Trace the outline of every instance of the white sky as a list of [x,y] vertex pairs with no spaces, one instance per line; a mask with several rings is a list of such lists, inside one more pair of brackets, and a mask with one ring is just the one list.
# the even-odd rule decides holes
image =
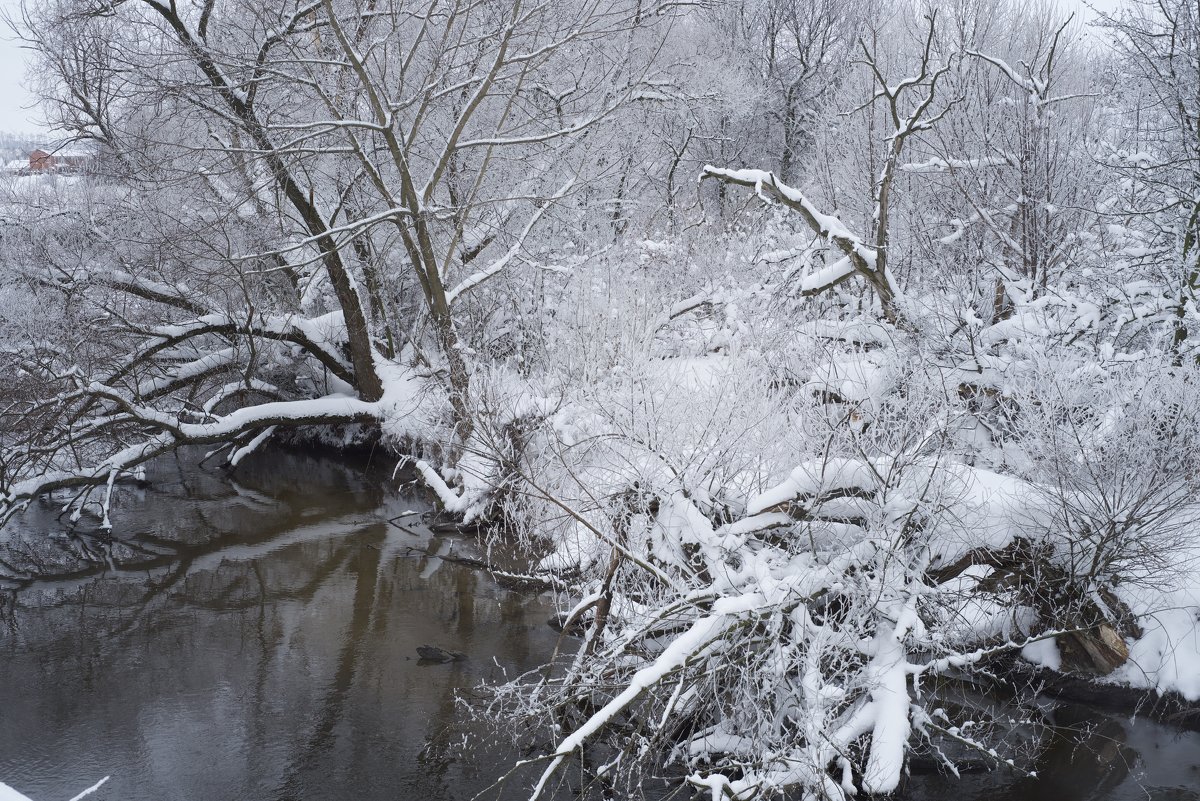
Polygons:
[[[27,54],[12,37],[6,25],[0,24],[0,130],[37,133],[41,128],[36,123],[38,116],[36,109],[32,108],[35,100],[25,89],[25,67]],[[1059,4],[1066,8],[1077,7],[1087,17],[1091,16],[1088,6],[1105,11],[1114,9],[1121,0],[1064,0]],[[19,0],[0,0],[0,13],[15,13],[19,5]],[[1034,0],[1038,2],[1052,2],[1052,0]]]
[[[12,38],[8,26],[0,21],[0,130],[15,132],[36,132],[38,128],[33,121],[38,114],[29,108],[34,102],[33,97],[24,89],[26,54]],[[7,14],[15,14],[19,9],[19,0],[0,0],[0,18]]]

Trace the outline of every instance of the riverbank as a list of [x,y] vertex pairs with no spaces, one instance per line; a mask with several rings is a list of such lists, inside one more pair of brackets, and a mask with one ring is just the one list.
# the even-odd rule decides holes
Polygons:
[[[170,792],[149,767],[112,767],[103,753],[57,765],[59,749],[89,749],[86,726],[112,727],[117,737],[155,745],[145,753],[118,748],[118,759],[153,760],[180,730],[171,717],[179,713],[201,729],[221,725],[198,712],[206,703],[239,721],[230,731],[237,742],[255,730],[265,737],[242,746],[266,752],[253,760],[234,760],[243,781],[257,781],[279,768],[273,761],[301,746],[275,743],[274,725],[254,718],[301,709],[261,694],[284,692],[281,683],[305,674],[307,702],[330,711],[314,720],[308,748],[342,781],[354,783],[339,761],[350,758],[363,771],[374,771],[364,797],[417,780],[383,769],[381,759],[346,756],[375,749],[428,766],[434,752],[443,776],[458,777],[429,791],[431,798],[466,799],[459,791],[499,777],[505,768],[504,749],[466,754],[455,746],[465,731],[454,697],[483,680],[497,682],[543,663],[560,640],[547,623],[558,611],[548,599],[527,588],[515,592],[480,568],[488,561],[473,547],[476,530],[425,525],[439,516],[419,481],[392,482],[393,458],[368,451],[321,451],[311,449],[264,449],[233,472],[200,468],[187,458],[157,464],[146,487],[126,492],[113,509],[121,525],[91,568],[9,586],[8,634],[0,654],[10,675],[35,677],[21,687],[57,709],[31,712],[32,699],[0,703],[24,728],[55,720],[31,763],[0,762],[0,781],[52,767],[59,783],[12,784],[39,801],[59,795],[93,778],[76,766],[112,773],[122,801],[143,798],[142,783]],[[1045,696],[1074,701],[1072,719],[1123,737],[1143,726],[1111,717],[1112,710],[1169,724],[1153,736],[1164,743],[1198,728],[1195,704],[1176,706],[1138,690],[1037,669],[1012,660],[1014,682],[1041,688]],[[435,698],[439,713],[418,749],[410,726],[400,735],[391,717],[408,718]],[[172,782],[197,783],[188,798],[218,798],[218,784],[175,766]],[[1013,799],[1013,786],[1035,794],[1020,776],[1002,768],[982,785]],[[419,647],[433,645],[468,657],[442,665],[417,665]],[[929,788],[928,779],[907,778],[899,790],[906,798],[929,799],[956,791]],[[362,719],[344,717],[363,691],[362,681],[387,694],[370,698],[371,714]],[[1128,769],[1116,785],[1124,792],[1087,798],[1134,798],[1132,787],[1154,778]],[[399,688],[387,676],[418,669],[447,671],[454,679],[445,685],[423,681],[437,674],[416,672]],[[31,525],[46,537],[52,509],[36,510]],[[231,755],[202,749],[197,758],[213,769]],[[187,662],[208,660],[196,679],[179,680]],[[84,694],[75,701],[54,701],[63,688],[79,686]],[[285,786],[308,789],[311,774],[285,781]],[[1059,773],[1072,770],[1060,753],[1049,761]],[[465,774],[464,758],[492,766]],[[524,776],[515,778],[510,798],[522,797]],[[134,687],[148,680],[150,693],[143,702]],[[51,675],[34,666],[48,661],[61,666]],[[118,718],[128,711],[142,722],[132,727]]]

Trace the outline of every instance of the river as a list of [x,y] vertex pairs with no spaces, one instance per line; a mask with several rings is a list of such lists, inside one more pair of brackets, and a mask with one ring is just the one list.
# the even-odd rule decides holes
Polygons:
[[[5,536],[6,572],[33,568],[56,577],[0,584],[0,779],[37,801],[63,801],[105,776],[112,776],[93,801],[227,801],[469,799],[489,787],[520,754],[500,745],[460,753],[455,748],[469,727],[454,696],[483,682],[534,668],[550,654],[560,637],[547,623],[555,611],[549,599],[533,591],[507,591],[478,569],[439,557],[471,550],[471,541],[437,536],[422,523],[430,500],[415,487],[395,489],[388,463],[274,450],[246,461],[234,475],[198,465],[194,453],[154,464],[148,488],[123,491],[113,514],[117,543],[90,536],[66,538],[52,503],[36,505]],[[900,794],[916,801],[994,799],[1065,801],[1200,800],[1200,735],[1071,706],[1053,712],[1063,729],[1041,761],[1036,781],[1001,772],[965,775],[959,783],[940,776],[913,775]],[[427,665],[415,652],[423,644],[463,652],[464,661]],[[482,797],[521,798],[522,784],[506,783]]]

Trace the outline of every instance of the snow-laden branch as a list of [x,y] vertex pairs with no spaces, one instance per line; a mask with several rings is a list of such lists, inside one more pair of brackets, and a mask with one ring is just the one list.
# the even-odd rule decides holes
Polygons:
[[[270,395],[276,389],[265,382],[231,384],[219,389],[213,399],[205,405],[203,422],[188,422],[180,412],[157,408],[141,397],[96,381],[60,398],[57,403],[84,402],[65,424],[63,440],[47,466],[26,477],[9,476],[9,484],[0,487],[0,526],[35,497],[61,489],[84,488],[84,498],[94,487],[106,487],[109,495],[114,482],[133,475],[136,468],[150,460],[185,445],[242,442],[229,459],[234,465],[263,443],[277,428],[316,425],[385,423],[398,432],[422,429],[422,425],[407,425],[404,418],[420,412],[411,402],[425,382],[407,369],[389,368],[392,379],[380,401],[368,401],[337,393],[319,398],[263,402],[242,407],[221,416],[212,413],[219,400],[247,391]],[[62,467],[75,440],[109,429],[136,433],[134,442],[90,463]]]
[[106,776],[95,784],[73,797],[70,801],[79,801],[89,795],[97,791],[108,781],[110,777]]
[[286,315],[260,316],[249,321],[233,314],[221,313],[208,314],[188,321],[158,326],[145,331],[149,342],[100,379],[102,383],[112,383],[148,361],[173,352],[182,345],[206,336],[215,335],[229,337],[243,335],[293,343],[301,347],[339,378],[353,384],[353,374],[350,367],[340,354],[341,345],[347,336],[342,312],[335,312],[315,318],[309,318],[298,315]]
[[[545,795],[556,772],[590,743],[618,744],[629,721],[639,722],[642,748],[662,747],[692,771],[688,781],[723,801],[772,797],[799,789],[842,801],[861,792],[886,793],[898,787],[913,735],[928,736],[929,705],[941,699],[920,687],[920,678],[950,672],[1026,646],[1036,638],[1010,638],[1003,626],[1012,621],[1011,598],[990,602],[1008,592],[983,583],[978,559],[1007,546],[1030,521],[1026,482],[923,456],[923,443],[914,441],[911,453],[876,457],[825,455],[803,461],[783,480],[744,501],[744,516],[716,527],[693,498],[641,476],[638,492],[653,494],[655,506],[640,505],[635,527],[621,514],[612,527],[642,548],[675,579],[673,592],[650,592],[645,584],[590,582],[580,585],[566,619],[588,629],[579,653],[560,679],[540,684],[538,694],[573,725],[561,732],[531,797]],[[614,554],[606,569],[611,578],[622,554]]]
[[1084,92],[1059,95],[1051,95],[1051,89],[1055,75],[1054,70],[1056,56],[1063,34],[1074,18],[1072,13],[1062,22],[1053,35],[1045,54],[1039,54],[1039,61],[1035,66],[1021,60],[1024,75],[1002,58],[973,49],[966,49],[966,54],[986,62],[994,66],[1020,90],[1027,95],[1027,99],[1034,108],[1039,122],[1042,118],[1046,107],[1070,100],[1096,96],[1096,94]]
[[969,170],[1013,165],[1013,159],[1006,155],[993,156],[974,158],[953,158],[945,159],[938,157],[932,157],[923,162],[912,162],[900,164],[898,170],[911,173],[940,173],[958,169]]
[[177,308],[198,315],[206,314],[211,310],[195,299],[195,294],[181,287],[166,284],[130,274],[121,270],[104,271],[96,269],[90,272],[90,279],[96,282],[141,298]]
[[1015,85],[1023,91],[1035,97],[1039,96],[1045,89],[1044,85],[1033,76],[1023,76],[1002,58],[967,48],[966,54],[985,61],[996,67]]
[[570,179],[552,195],[538,206],[517,238],[515,242],[505,254],[488,266],[471,274],[446,293],[446,303],[453,305],[467,292],[504,270],[521,252],[529,235],[547,209],[555,202],[564,197],[575,184],[575,179]]
[[[32,801],[31,799],[3,782],[0,782],[0,801]],[[81,801],[86,797],[96,792],[108,781],[110,777],[106,776],[95,784],[70,799],[70,801]]]
[[544,771],[530,796],[530,801],[535,801],[543,795],[547,784],[567,757],[583,746],[590,738],[624,712],[645,693],[683,666],[707,645],[722,635],[730,624],[743,614],[762,604],[764,599],[755,593],[738,598],[725,598],[715,604],[713,614],[701,618],[691,625],[686,632],[675,638],[651,664],[636,673],[621,692],[558,744],[550,764]]
[[772,172],[753,169],[728,169],[707,165],[701,171],[700,180],[711,178],[724,182],[752,188],[758,196],[768,203],[780,204],[797,212],[815,233],[825,238],[844,254],[844,259],[805,279],[801,289],[804,294],[811,295],[825,291],[855,275],[864,279],[877,292],[885,317],[894,322],[901,318],[895,304],[900,293],[887,270],[878,270],[878,251],[849,230],[837,217],[824,213],[800,190],[782,183]]
[[876,257],[875,251],[863,243],[862,239],[850,232],[838,218],[821,211],[799,190],[782,183],[772,172],[754,169],[728,169],[707,165],[702,168],[700,180],[711,178],[751,188],[762,198],[769,202],[779,203],[799,212],[813,231],[834,243],[854,260],[855,268],[865,271],[873,270]]

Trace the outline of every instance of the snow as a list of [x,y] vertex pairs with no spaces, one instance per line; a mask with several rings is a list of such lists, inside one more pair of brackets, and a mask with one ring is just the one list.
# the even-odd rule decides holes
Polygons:
[[1054,637],[1047,638],[1031,642],[1024,646],[1021,651],[1022,658],[1035,665],[1054,671],[1059,670],[1063,663]]
[[1129,663],[1120,669],[1119,677],[1135,687],[1149,686],[1160,693],[1175,692],[1190,702],[1200,701],[1200,630],[1196,627],[1200,605],[1187,608],[1164,610],[1138,620],[1145,630],[1145,635],[1131,645]]
[[952,233],[938,239],[941,244],[950,245],[959,241],[962,237],[965,231],[965,224],[960,218],[952,218],[949,222],[955,229]]
[[892,332],[890,328],[873,319],[861,317],[847,320],[835,320],[821,319],[806,321],[796,327],[798,341],[819,340],[827,340],[842,341],[859,345],[886,346],[892,341]]
[[61,143],[48,144],[35,148],[59,158],[94,158],[96,155],[96,150],[83,144],[71,142],[59,142]]
[[[5,783],[0,782],[0,801],[31,801],[30,798],[20,793]],[[87,789],[71,798],[70,801],[79,801],[99,790],[110,778],[106,776],[98,782]]]
[[901,778],[910,729],[909,712],[910,701],[907,686],[907,662],[902,640],[901,626],[898,622],[894,630],[881,629],[875,643],[875,653],[867,673],[871,686],[872,711],[874,718],[869,755],[863,778],[863,789],[870,793],[887,793],[895,790]]
[[1191,703],[1200,701],[1200,573],[1191,562],[1192,569],[1176,583],[1168,582],[1158,590],[1128,591],[1126,597],[1133,596],[1131,605],[1139,612],[1138,623],[1143,628],[1143,636],[1129,643],[1130,654],[1128,662],[1110,676],[1109,680],[1141,688],[1153,689],[1159,693],[1175,692]]
[[658,683],[681,666],[699,650],[720,635],[728,623],[727,617],[754,606],[763,599],[753,596],[740,599],[721,599],[725,603],[711,615],[700,619],[683,634],[676,638],[651,664],[634,675],[621,692],[559,743],[554,753],[554,757],[530,795],[531,801],[540,797],[548,781],[565,758],[578,749],[593,735],[647,690]]
[[773,173],[750,169],[726,169],[707,165],[701,171],[700,178],[713,177],[752,187],[758,195],[768,202],[775,202],[768,190],[774,192],[800,211],[810,225],[821,235],[836,243],[848,257],[859,262],[855,269],[876,270],[877,256],[875,250],[867,246],[856,236],[835,216],[824,213],[817,208],[803,192],[780,181]]
[[446,300],[448,304],[455,304],[461,296],[503,270],[522,251],[519,243],[511,248],[501,257],[484,269],[475,272],[465,278],[458,284],[446,293]]
[[568,181],[537,207],[521,233],[517,235],[515,242],[505,254],[486,267],[473,273],[462,280],[446,293],[446,302],[452,305],[470,290],[503,271],[525,248],[525,242],[547,209],[555,202],[565,197],[575,184],[574,179]]
[[895,385],[896,377],[895,366],[888,357],[871,352],[833,356],[823,363],[815,365],[805,387],[810,392],[828,392],[848,403],[861,404],[861,413],[870,413]]
[[977,169],[981,168],[1005,166],[1014,162],[1010,157],[1003,155],[973,158],[957,158],[945,159],[938,157],[931,157],[923,162],[913,162],[899,165],[900,171],[916,173],[945,172],[954,169]]
[[860,460],[838,457],[823,461],[806,462],[794,469],[786,481],[752,499],[747,506],[747,514],[757,515],[787,502],[802,498],[815,498],[819,494],[851,489],[861,489],[869,492],[874,483],[875,476],[870,465]]
[[568,572],[578,569],[585,569],[601,560],[606,552],[600,539],[594,536],[590,530],[580,524],[572,525],[569,533],[564,533],[555,541],[554,550],[538,561],[538,570],[549,572]]
[[801,282],[800,291],[804,294],[814,294],[822,292],[852,276],[856,272],[849,256],[846,256],[814,273],[804,276]]
[[[553,125],[526,118],[543,104],[497,105],[499,128],[467,124],[472,105],[516,82],[545,87],[542,56],[514,40],[515,60],[475,53],[496,84],[436,85],[428,99],[468,98],[443,124],[405,125],[407,100],[381,85],[372,122],[332,119],[323,111],[258,120],[233,62],[211,68],[226,122],[283,132],[298,158],[352,179],[342,197],[328,180],[308,192],[323,226],[279,214],[262,135],[222,166],[222,142],[204,151],[214,171],[193,177],[217,202],[188,197],[189,231],[227,233],[230,252],[190,268],[160,264],[185,243],[156,242],[131,213],[100,225],[106,205],[92,199],[59,216],[47,189],[93,190],[97,184],[12,176],[14,209],[28,208],[30,233],[48,219],[72,234],[49,243],[81,250],[59,265],[76,290],[99,286],[101,325],[133,341],[131,357],[92,373],[57,355],[45,331],[16,338],[63,377],[46,409],[96,398],[101,408],[63,426],[85,457],[59,450],[4,486],[3,513],[47,491],[87,481],[109,490],[151,458],[188,440],[229,444],[231,466],[286,426],[320,421],[378,426],[386,445],[413,456],[418,475],[447,511],[470,523],[517,508],[510,521],[595,638],[528,705],[559,691],[591,715],[574,731],[559,731],[542,781],[644,702],[664,732],[686,715],[694,736],[675,753],[694,784],[721,798],[778,790],[831,798],[895,790],[911,740],[929,720],[919,682],[1006,651],[1053,670],[1067,659],[1027,596],[1008,591],[990,553],[1027,540],[1061,562],[1092,546],[1054,514],[1090,491],[1064,488],[1075,471],[1100,470],[1124,444],[1121,420],[1146,420],[1155,393],[1138,376],[1189,369],[1190,353],[1170,353],[1176,324],[1195,349],[1197,306],[1179,287],[1177,203],[1190,203],[1194,186],[1147,190],[1173,158],[1165,141],[1094,129],[1064,134],[1049,125],[1077,94],[1017,42],[987,56],[988,34],[955,82],[977,80],[1002,112],[955,87],[934,97],[936,60],[926,51],[918,74],[884,76],[885,62],[917,64],[904,36],[877,66],[875,101],[906,95],[867,145],[846,93],[831,92],[813,112],[817,164],[791,186],[773,171],[705,166],[700,175],[751,190],[768,208],[737,218],[744,205],[669,206],[676,189],[655,182],[677,134],[687,133],[672,171],[728,140],[757,153],[743,111],[770,105],[768,95],[743,96],[743,73],[717,133],[705,113],[653,133],[654,154],[605,151],[608,135],[658,112],[649,106],[576,148],[556,144],[616,111],[624,96],[584,117],[584,95],[548,97],[564,106]],[[1083,589],[1103,610],[1111,588],[1143,627],[1114,681],[1200,700],[1200,575],[1183,568],[1176,584],[1126,581],[1137,565],[1122,564]],[[371,308],[367,344],[400,339],[395,357],[373,354],[383,397],[368,403],[353,386],[347,323],[312,245],[323,237],[376,244],[388,302],[405,311]],[[415,169],[433,168],[409,205],[395,205],[390,168],[378,173],[355,139],[403,128]],[[395,249],[395,226],[414,225],[421,218],[424,252],[437,252],[441,286]],[[1037,162],[1052,152],[1062,193],[1019,181],[1009,149]],[[425,299],[445,293],[457,352],[442,353]],[[714,100],[681,77],[680,85],[644,80],[633,97]],[[294,255],[299,287],[271,285],[284,274],[240,269],[279,254]],[[445,181],[463,148],[478,148],[480,171],[451,193]],[[1031,270],[1028,209],[1046,230],[1047,263]],[[341,53],[388,71],[387,24],[377,47]],[[282,38],[320,5],[312,2],[266,29]],[[428,550],[427,576],[455,549],[448,538]],[[462,356],[469,379],[448,381],[445,356]],[[604,176],[579,173],[580,191],[567,201],[583,154]],[[174,196],[126,190],[147,209]],[[608,57],[580,61],[579,87],[599,87],[585,73]],[[1113,375],[1125,394],[1114,401],[1098,390]],[[184,55],[207,51],[183,26]],[[936,136],[910,137],[951,114]],[[84,329],[95,308],[68,310]],[[229,181],[246,165],[249,191]],[[591,48],[613,37],[579,32]],[[885,219],[882,187],[894,187]]]
[[70,801],[78,801],[95,792],[101,788],[110,778],[106,776],[95,784],[72,798]]

